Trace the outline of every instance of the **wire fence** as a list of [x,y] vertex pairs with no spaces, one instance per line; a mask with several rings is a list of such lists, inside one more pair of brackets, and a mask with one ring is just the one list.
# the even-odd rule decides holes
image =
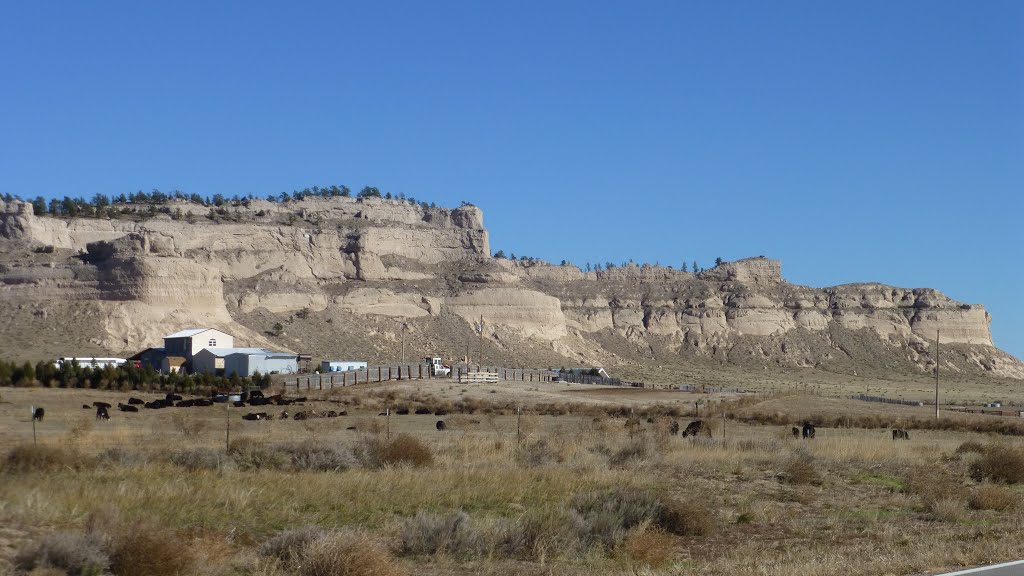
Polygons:
[[911,400],[890,398],[878,396],[872,396],[864,394],[858,394],[850,397],[853,399],[867,402],[871,402],[893,404],[911,406],[925,406],[925,402]]

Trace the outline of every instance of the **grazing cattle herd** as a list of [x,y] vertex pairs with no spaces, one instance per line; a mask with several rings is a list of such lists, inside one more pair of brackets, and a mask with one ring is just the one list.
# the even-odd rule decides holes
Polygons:
[[[118,410],[129,413],[138,413],[140,405],[147,409],[155,410],[170,407],[184,408],[213,406],[217,403],[226,403],[231,400],[228,394],[217,394],[210,398],[185,399],[180,395],[169,393],[163,398],[147,402],[135,397],[128,398],[127,403],[117,403]],[[348,415],[347,410],[300,410],[291,415],[285,410],[274,416],[267,412],[251,412],[240,416],[245,421],[283,420],[292,419],[299,421],[320,418],[334,418]],[[305,397],[289,399],[279,395],[266,396],[259,390],[247,394],[243,393],[240,400],[233,401],[232,405],[236,407],[274,405],[278,406],[301,405],[309,400]],[[682,430],[681,437],[699,437],[712,438],[711,424],[702,420],[693,420]],[[95,419],[109,422],[111,403],[96,401],[91,405],[83,404],[82,409],[95,409]],[[815,439],[816,429],[812,422],[804,421],[801,427],[791,427],[791,434],[796,439]],[[630,417],[625,422],[625,427],[631,435],[641,429],[640,418]],[[421,407],[414,409],[413,414],[444,416],[446,411]],[[892,440],[910,440],[910,435],[906,429],[891,429]],[[32,421],[42,422],[45,414],[44,407],[33,407]],[[669,435],[679,435],[681,428],[679,421],[671,421],[668,428]],[[391,412],[397,415],[409,415],[410,408],[400,407]],[[437,420],[435,426],[437,431],[445,431],[448,427],[444,420]],[[654,418],[647,418],[648,423],[654,423]],[[381,416],[391,414],[382,411]],[[347,429],[356,429],[352,425]]]

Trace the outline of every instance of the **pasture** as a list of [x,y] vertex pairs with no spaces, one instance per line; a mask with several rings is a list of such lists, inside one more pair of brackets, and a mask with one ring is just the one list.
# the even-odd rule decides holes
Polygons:
[[[130,395],[152,401],[163,394],[14,388],[0,389],[0,428],[5,448],[0,473],[0,573],[63,574],[41,564],[91,560],[116,574],[286,575],[297,574],[738,574],[742,575],[925,574],[948,568],[1024,557],[1024,523],[1020,513],[1024,444],[1019,437],[976,433],[971,427],[998,417],[959,416],[947,430],[909,428],[911,440],[893,441],[890,426],[928,417],[929,408],[871,404],[814,394],[712,395],[522,383],[500,388],[407,382],[327,391],[300,406],[166,408],[129,413],[116,410]],[[688,425],[696,400],[713,437],[684,438],[669,433],[673,421]],[[243,421],[245,413],[347,412],[332,418]],[[813,440],[795,439],[790,430],[804,419],[828,419]],[[32,449],[31,405],[46,407],[44,421],[35,423],[38,446]],[[110,421],[97,421],[91,402],[111,403]],[[395,407],[409,409],[409,415],[378,415]],[[416,407],[447,413],[415,415]],[[625,426],[632,414],[640,427]]]

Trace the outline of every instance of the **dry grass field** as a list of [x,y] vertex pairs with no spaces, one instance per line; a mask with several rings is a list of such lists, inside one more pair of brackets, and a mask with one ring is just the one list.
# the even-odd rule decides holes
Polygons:
[[[941,430],[909,427],[928,418],[932,408],[869,404],[795,385],[757,394],[708,394],[527,383],[472,387],[442,381],[408,382],[328,391],[301,406],[174,408],[127,413],[111,410],[111,421],[100,422],[82,404],[127,401],[128,392],[0,388],[0,436],[5,440],[0,462],[0,574],[387,575],[391,574],[868,575],[928,574],[955,567],[1024,557],[1024,521],[1020,513],[1024,472],[1024,441],[1017,435],[976,433],[989,422],[1016,420],[991,416],[953,416]],[[244,412],[346,411],[344,416],[303,420],[242,421]],[[687,425],[697,402],[713,437],[685,438],[668,433],[672,420]],[[814,440],[794,439],[789,430],[806,418],[822,423]],[[47,408],[33,445],[30,404]],[[888,426],[908,426],[912,439],[894,443]],[[379,416],[386,408],[410,410],[410,414]],[[639,419],[639,427],[625,426],[630,413]],[[414,414],[418,407],[446,414]],[[158,395],[132,392],[147,401]]]

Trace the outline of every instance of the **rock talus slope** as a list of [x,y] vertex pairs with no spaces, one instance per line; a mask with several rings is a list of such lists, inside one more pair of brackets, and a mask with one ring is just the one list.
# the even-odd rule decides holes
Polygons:
[[[683,362],[702,357],[749,366],[819,367],[851,371],[868,364],[882,369],[931,370],[936,329],[952,352],[943,359],[943,369],[1024,379],[1024,364],[994,347],[989,329],[990,317],[982,305],[957,303],[931,288],[907,289],[872,283],[813,289],[784,282],[779,261],[760,257],[722,264],[699,275],[663,267],[634,265],[586,273],[575,267],[491,258],[482,212],[472,205],[448,210],[379,199],[317,198],[279,204],[259,201],[215,209],[179,202],[160,208],[117,206],[119,218],[63,219],[34,215],[29,203],[0,204],[0,307],[61,344],[123,355],[160,342],[160,335],[193,325],[208,325],[232,332],[245,344],[285,347],[331,356],[331,337],[363,343],[353,351],[372,359],[390,354],[401,324],[418,336],[421,349],[455,357],[480,335],[494,353],[520,362],[615,365]],[[61,318],[82,318],[83,326],[62,336],[51,333]],[[285,320],[294,336],[284,341],[269,336],[267,324]],[[293,323],[312,318],[327,322],[317,331]],[[0,333],[0,352],[14,348],[10,334]]]

